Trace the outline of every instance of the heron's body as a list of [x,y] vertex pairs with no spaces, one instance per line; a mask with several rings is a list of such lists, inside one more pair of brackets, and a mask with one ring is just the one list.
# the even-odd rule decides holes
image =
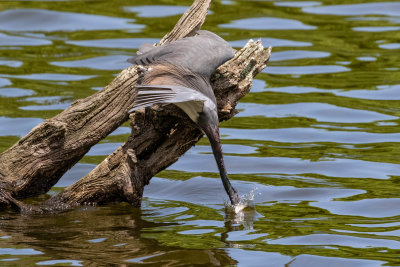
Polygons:
[[136,87],[138,91],[133,108],[131,111],[150,106],[154,104],[174,104],[183,110],[205,133],[209,139],[220,173],[223,184],[232,204],[238,204],[240,200],[237,193],[230,183],[224,165],[219,135],[219,124],[216,99],[210,83],[211,76],[219,66],[234,56],[233,50],[227,42],[218,36],[209,31],[197,31],[198,35],[181,39],[164,45],[159,47],[154,47],[146,44],[141,46],[137,56],[127,60],[135,65],[145,65],[149,66],[145,80]]
[[[140,47],[138,55],[128,60],[128,62],[139,65],[144,65],[166,63],[188,69],[195,73],[210,78],[217,68],[229,59],[233,58],[234,54],[232,47],[227,42],[217,35],[208,31],[203,30],[199,30],[196,36],[186,37],[173,42],[156,47],[146,44]],[[202,92],[209,96],[209,92]]]

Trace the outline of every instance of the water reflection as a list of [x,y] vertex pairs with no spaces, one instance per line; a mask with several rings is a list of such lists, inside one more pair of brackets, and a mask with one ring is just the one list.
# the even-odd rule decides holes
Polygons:
[[72,102],[68,103],[62,103],[50,105],[33,105],[20,107],[20,109],[25,110],[43,110],[41,111],[48,110],[63,110],[70,106],[70,105]]
[[155,17],[163,17],[179,15],[184,13],[189,7],[190,6],[176,6],[156,5],[153,5],[149,6],[145,6],[125,7],[125,11],[131,12],[138,13],[137,16],[140,17],[148,18]]
[[16,68],[20,67],[24,64],[23,63],[19,61],[9,60],[0,60],[0,66],[4,66]]
[[325,256],[321,256],[302,254],[304,255],[296,256],[287,266],[293,267],[297,267],[311,265],[335,266],[347,267],[358,266],[367,266],[365,267],[382,266],[384,263],[384,261],[372,260],[367,260],[347,258],[338,258]]
[[[242,195],[255,189],[254,208],[235,213],[226,211],[223,203],[227,200],[207,140],[203,139],[174,165],[154,178],[146,189],[142,209],[137,209],[124,205],[86,208],[52,216],[26,217],[4,212],[0,217],[0,265],[129,265],[134,264],[161,265],[280,266],[399,266],[399,157],[399,109],[400,91],[398,30],[400,26],[399,2],[395,1],[353,3],[349,1],[334,4],[327,1],[214,1],[204,27],[221,35],[236,48],[242,47],[249,38],[262,40],[264,46],[274,46],[270,66],[257,76],[250,93],[238,105],[239,115],[221,124],[221,133],[228,171],[234,185]],[[150,2],[114,0],[85,2],[67,1],[9,1],[3,4],[0,14],[0,150],[10,147],[38,123],[56,114],[75,100],[90,95],[110,82],[127,64],[124,60],[133,55],[142,43],[156,43],[175,23],[179,16],[191,2]],[[92,149],[87,156],[64,176],[49,194],[55,194],[89,172],[112,151],[125,141],[130,132],[129,124],[125,124]],[[41,201],[50,196],[46,195],[28,201]]]
[[0,86],[5,86],[13,84],[7,79],[1,78],[0,78]]
[[126,55],[115,55],[113,56],[105,56],[87,59],[70,61],[61,61],[51,62],[52,65],[64,67],[75,68],[89,68],[103,70],[121,70],[130,66],[130,64],[125,60],[130,56]]
[[223,130],[223,135],[228,136],[232,139],[241,139],[245,138],[249,140],[270,141],[286,143],[302,143],[323,142],[327,142],[355,144],[367,144],[383,142],[398,142],[400,139],[400,133],[374,133],[362,131],[354,131],[354,129],[347,129],[352,130],[350,135],[348,131],[339,131],[314,128],[292,128],[292,132],[285,129],[261,129],[257,130],[227,129],[229,128]]
[[[13,260],[19,263],[28,265],[36,263],[40,265],[70,263],[84,264],[90,262],[95,262],[103,264],[112,264],[128,262],[160,262],[159,258],[153,260],[151,256],[163,255],[161,261],[167,263],[184,264],[195,261],[206,263],[209,259],[206,255],[214,258],[219,265],[234,264],[233,260],[228,257],[223,250],[211,250],[185,251],[175,246],[164,246],[152,238],[142,237],[152,233],[154,229],[174,226],[174,223],[156,223],[146,219],[147,216],[152,216],[153,210],[151,208],[135,209],[125,205],[119,205],[106,208],[86,208],[80,211],[75,211],[50,217],[40,216],[27,218],[11,214],[3,215],[1,234],[9,232],[18,232],[18,235],[12,234],[12,238],[3,240],[1,245],[5,247],[19,241],[31,247],[18,249],[12,248],[6,248],[0,249],[1,260]],[[183,253],[190,253],[192,257],[175,257]],[[82,231],[82,225],[90,226],[90,231]],[[78,254],[81,260],[75,260]],[[93,222],[93,217],[99,218]],[[60,227],[64,231],[59,231]],[[48,255],[44,259],[43,255]],[[9,219],[4,220],[5,216]]]
[[4,125],[0,129],[0,135],[3,136],[10,136],[10,135],[22,137],[28,133],[35,126],[43,121],[43,119],[37,118],[14,118],[0,117],[0,125]]
[[3,33],[0,33],[0,46],[36,46],[51,45],[53,41],[35,38],[22,37],[18,36],[13,36],[7,35]]
[[299,244],[314,246],[341,246],[361,248],[375,248],[386,247],[392,249],[400,249],[400,242],[382,239],[372,238],[371,239],[345,235],[323,234],[313,234],[315,235],[300,236],[284,238],[276,240],[266,240],[269,244],[292,245],[301,245]]
[[4,75],[4,77],[12,78],[23,79],[46,81],[77,81],[89,79],[90,79],[96,76],[82,75],[66,74],[46,73],[37,73],[37,74],[17,75]]
[[293,51],[287,51],[277,52],[272,55],[271,56],[270,60],[271,62],[276,61],[295,60],[295,59],[316,58],[322,58],[329,57],[330,53],[318,51],[311,51],[299,50],[295,50]]
[[344,123],[364,123],[387,120],[396,120],[397,117],[370,111],[351,109],[323,103],[299,103],[276,105],[266,105],[250,103],[243,103],[238,105],[238,108],[244,110],[238,114],[238,117],[265,116],[266,117],[305,117],[314,119],[318,121]]
[[260,92],[267,91],[276,92],[280,92],[288,94],[297,94],[320,93],[330,93],[339,96],[349,97],[359,99],[384,100],[400,100],[400,85],[379,85],[373,90],[356,89],[352,90],[330,89],[322,89],[310,87],[303,87],[293,86],[274,88],[270,88],[257,91]]
[[400,49],[400,43],[393,43],[389,44],[380,44],[379,47],[385,49]]
[[104,39],[88,40],[72,41],[68,41],[65,43],[79,46],[86,47],[90,47],[113,48],[119,48],[134,49],[138,49],[142,43],[156,43],[160,40],[159,39],[143,38],[124,38],[126,39],[118,38],[114,38],[112,39]]
[[296,1],[292,2],[290,1],[286,1],[284,2],[274,2],[274,5],[278,6],[287,7],[306,7],[317,6],[321,5],[321,2],[313,1]]
[[399,206],[400,199],[396,198],[382,198],[378,199],[365,199],[354,201],[337,201],[325,202],[311,203],[310,205],[328,210],[329,211],[334,214],[348,215],[355,216],[362,216],[371,218],[380,218],[389,217],[400,216],[400,211],[395,208]]
[[[278,47],[303,47],[312,46],[312,43],[308,42],[303,42],[290,40],[282,39],[272,38],[262,37],[264,38],[259,38],[263,44],[267,44],[275,48]],[[231,46],[239,48],[243,47],[248,41],[248,39],[242,39],[244,40],[231,41],[229,42]],[[274,54],[270,56],[275,58],[275,51]]]
[[358,15],[375,15],[396,16],[400,16],[400,3],[396,2],[381,2],[377,3],[366,3],[346,5],[333,5],[310,7],[306,7],[302,10],[307,13],[318,14],[341,15],[341,16]]
[[3,88],[1,89],[0,90],[0,96],[3,97],[17,97],[30,96],[35,94],[36,93],[32,90],[29,90],[17,88]]
[[297,75],[308,75],[306,74],[312,75],[319,74],[332,73],[345,72],[350,71],[350,69],[346,67],[342,66],[328,65],[315,65],[313,66],[288,66],[282,67],[278,66],[274,66],[267,69],[263,70],[264,73],[273,74],[286,75],[284,74]]
[[364,27],[354,27],[353,29],[354,31],[367,32],[383,32],[396,31],[400,30],[400,27],[390,26],[368,26]]
[[275,18],[268,17],[264,18],[256,18],[237,20],[229,24],[222,24],[218,27],[227,28],[243,29],[264,30],[308,30],[315,29],[316,27],[308,25],[303,24],[302,22],[290,19]]
[[138,31],[144,27],[143,25],[133,24],[133,20],[95,15],[91,15],[87,14],[66,12],[52,11],[40,9],[18,9],[14,10],[7,10],[0,12],[0,21],[3,21],[0,25],[0,30],[12,32],[29,31],[35,32],[36,31],[46,32],[61,31],[75,31],[84,30],[88,31],[95,30],[105,30],[128,29]]

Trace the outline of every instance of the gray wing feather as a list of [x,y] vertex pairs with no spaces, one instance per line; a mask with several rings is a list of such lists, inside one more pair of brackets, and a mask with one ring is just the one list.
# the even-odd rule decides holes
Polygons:
[[192,89],[185,87],[181,86],[165,85],[142,85],[135,87],[138,91],[137,95],[135,99],[133,108],[128,112],[130,113],[136,110],[154,105],[155,104],[163,104],[189,102],[193,101],[196,102],[210,102],[210,99],[204,95]]
[[224,40],[215,34],[208,31],[199,30],[197,36],[186,37],[170,43],[144,51],[135,57],[128,59],[128,62],[139,65],[146,65],[165,62],[187,68],[196,73],[209,77],[215,70],[219,66],[234,56],[234,52],[231,46]]
[[144,44],[141,44],[137,53],[137,55],[140,55],[145,53],[155,48],[156,47],[151,44],[147,43],[142,43]]

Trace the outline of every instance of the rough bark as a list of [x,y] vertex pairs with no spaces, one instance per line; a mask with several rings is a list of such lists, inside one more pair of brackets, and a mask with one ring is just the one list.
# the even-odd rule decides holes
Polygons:
[[[101,204],[113,201],[126,201],[136,206],[140,206],[144,186],[148,184],[151,178],[160,171],[166,168],[175,162],[204,135],[198,128],[182,111],[173,105],[168,106],[156,106],[143,112],[136,112],[130,116],[131,120],[132,132],[126,143],[111,154],[90,173],[74,184],[66,188],[60,193],[47,201],[47,208],[51,210],[66,208],[76,205],[89,204]],[[223,121],[232,117],[236,114],[235,107],[239,99],[249,92],[253,77],[265,67],[270,55],[271,49],[264,50],[260,42],[249,41],[245,47],[237,52],[234,58],[219,68],[213,78],[213,86],[218,102],[219,118]]]
[[[28,134],[7,150],[0,154],[0,193],[0,204],[10,204],[9,196],[16,198],[24,198],[41,194],[46,192],[61,178],[63,174],[81,159],[89,150],[93,146],[117,128],[128,119],[128,111],[132,106],[135,95],[134,89],[138,77],[136,66],[131,66],[123,71],[107,86],[100,91],[84,99],[78,100],[65,110],[56,116],[43,122],[31,130]],[[197,27],[201,27],[205,19],[211,0],[200,0],[194,2],[190,9],[184,14],[171,33],[167,34],[163,39],[163,43],[170,42],[182,37],[191,32]]]
[[131,67],[123,71],[118,77],[102,90],[95,94],[84,99],[76,101],[68,108],[56,116],[43,122],[31,130],[28,134],[7,150],[0,155],[0,181],[9,185],[12,190],[12,195],[17,198],[23,198],[47,192],[59,179],[62,175],[85,155],[91,147],[105,137],[128,119],[127,111],[131,108],[135,95],[134,87],[136,83],[137,75],[135,67]]
[[195,0],[191,8],[184,13],[171,32],[167,33],[161,40],[158,45],[162,45],[171,41],[181,39],[181,38],[193,35],[196,31],[200,29],[204,22],[210,6],[212,1],[213,0]]
[[[202,137],[202,133],[190,119],[179,109],[172,105],[162,107],[158,106],[131,114],[132,133],[127,142],[111,154],[90,173],[41,205],[36,207],[27,206],[13,198],[22,198],[47,192],[69,168],[75,164],[94,145],[128,119],[127,111],[131,108],[135,94],[134,88],[138,77],[136,66],[131,66],[120,73],[117,78],[102,90],[86,99],[76,101],[63,112],[39,125],[12,147],[0,155],[0,203],[12,205],[26,212],[41,212],[63,210],[77,205],[88,204],[100,204],[117,201],[126,201],[136,206],[140,205],[144,187],[154,175],[175,162]],[[236,53],[234,58],[218,68],[212,80],[217,100],[220,120],[227,120],[236,114],[235,107],[239,99],[249,92],[253,77],[265,67],[269,59],[271,48],[265,50],[260,41],[250,41],[245,47]],[[173,30],[163,38],[160,44],[181,38],[190,34],[200,28],[205,19],[211,0],[201,0],[195,2],[179,21]]]

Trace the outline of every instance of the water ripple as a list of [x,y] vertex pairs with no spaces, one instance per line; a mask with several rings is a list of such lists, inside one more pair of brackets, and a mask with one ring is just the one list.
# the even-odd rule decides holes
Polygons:
[[70,44],[85,47],[90,47],[115,48],[119,48],[138,49],[142,43],[148,43],[152,44],[156,43],[160,40],[159,39],[145,38],[116,38],[114,39],[104,39],[88,40],[70,41],[66,41],[67,44]]
[[[5,210],[0,217],[0,265],[24,266],[43,265],[126,265],[130,262],[151,265],[180,266],[205,265],[226,266],[399,266],[400,200],[398,196],[400,141],[399,125],[400,110],[399,41],[400,7],[398,1],[357,1],[344,0],[339,3],[315,1],[246,1],[224,0],[213,2],[209,16],[203,28],[217,33],[239,50],[250,39],[261,39],[264,47],[273,46],[272,56],[267,68],[254,79],[253,87],[237,107],[241,111],[235,118],[221,123],[221,135],[225,161],[233,186],[243,195],[254,193],[253,208],[234,215],[223,204],[228,201],[208,142],[205,138],[166,170],[160,173],[145,187],[142,206],[138,208],[125,204],[113,204],[102,207],[84,207],[60,214],[40,216],[22,216]],[[75,100],[87,97],[111,82],[120,69],[130,66],[125,60],[134,54],[142,43],[157,43],[187,8],[178,1],[154,1],[137,5],[124,1],[5,1],[0,11],[0,149],[4,150],[10,147],[35,126],[56,114]],[[126,122],[106,138],[70,169],[48,194],[54,195],[91,171],[109,154],[125,142],[132,130]],[[47,198],[44,194],[27,202],[34,203]]]
[[[312,42],[303,42],[290,40],[282,39],[272,38],[262,37],[264,38],[259,38],[265,47],[269,46],[278,47],[305,47],[312,46]],[[229,42],[231,46],[240,48],[244,46],[249,40],[248,39],[244,39],[242,40],[238,40]]]
[[332,5],[312,7],[306,7],[302,10],[307,13],[318,14],[340,15],[344,16],[353,15],[377,15],[396,16],[400,16],[400,3],[396,2],[381,2],[377,3],[366,3],[346,5]]
[[395,120],[399,118],[395,116],[391,116],[380,113],[364,110],[360,110],[334,106],[326,103],[314,103],[298,103],[275,105],[266,105],[250,103],[242,103],[238,105],[238,109],[244,109],[236,116],[241,117],[261,116],[270,117],[306,117],[315,119],[322,122],[351,123],[364,123],[387,120]]
[[128,55],[114,55],[112,56],[105,56],[86,59],[69,61],[57,61],[51,62],[52,65],[64,67],[77,68],[87,68],[105,70],[121,70],[130,66],[131,64],[126,61],[129,57]]
[[[396,164],[350,159],[337,158],[333,159],[324,158],[320,161],[306,160],[296,158],[274,157],[245,157],[225,156],[226,164],[230,174],[293,174],[297,175],[310,173],[323,175],[332,177],[351,178],[363,178],[388,179],[398,174],[400,170],[399,166]],[[169,169],[195,173],[204,172],[217,172],[217,170],[212,155],[192,155],[184,156],[174,164],[169,167]]]
[[144,6],[124,7],[125,11],[129,12],[138,13],[137,17],[142,17],[146,18],[157,17],[155,18],[162,17],[173,16],[183,14],[187,9],[188,11],[189,6],[178,6],[156,5],[147,5],[149,6]]
[[43,121],[43,119],[37,118],[16,118],[0,117],[0,125],[7,125],[7,127],[0,127],[0,136],[17,136],[22,137],[28,133],[35,126]]
[[231,129],[225,128],[221,130],[223,137],[221,138],[226,139],[259,140],[280,142],[287,143],[304,143],[327,142],[339,143],[358,144],[362,144],[386,142],[398,142],[400,139],[400,133],[373,133],[361,131],[339,131],[322,129],[312,128],[305,128],[295,127],[297,128],[279,129],[255,129],[257,130],[249,129]]
[[372,218],[380,218],[398,216],[400,215],[400,211],[397,207],[399,206],[400,202],[400,198],[380,198],[378,199],[366,199],[355,201],[334,201],[326,202],[310,203],[310,205],[324,209],[326,209],[330,212],[334,214],[346,215],[351,216],[362,216]]
[[78,13],[52,11],[40,9],[16,9],[14,10],[7,10],[0,12],[0,30],[12,32],[21,31],[40,31],[44,32],[63,31],[77,31],[82,30],[86,31],[101,30],[107,30],[126,29],[139,31],[145,26],[132,23],[135,20],[102,16],[98,15],[93,15]]
[[0,46],[36,46],[51,45],[52,41],[36,38],[32,38],[16,36],[7,35],[3,33],[0,33]]
[[263,70],[262,72],[265,73],[283,75],[289,74],[294,75],[300,75],[323,74],[336,73],[343,72],[347,72],[351,70],[347,67],[334,65],[316,65],[314,66],[284,66],[286,67],[280,66],[271,66],[268,68]]
[[365,238],[353,236],[344,235],[324,234],[312,234],[314,235],[298,236],[283,238],[276,240],[266,240],[266,242],[270,244],[291,245],[297,245],[322,246],[339,246],[359,248],[377,248],[384,247],[392,249],[400,249],[400,242],[392,240],[381,239],[373,238]]
[[301,22],[296,20],[290,19],[275,18],[269,17],[262,18],[253,18],[238,20],[234,21],[229,24],[222,24],[218,27],[227,28],[243,29],[264,30],[310,30],[315,29],[317,27],[304,24]]

